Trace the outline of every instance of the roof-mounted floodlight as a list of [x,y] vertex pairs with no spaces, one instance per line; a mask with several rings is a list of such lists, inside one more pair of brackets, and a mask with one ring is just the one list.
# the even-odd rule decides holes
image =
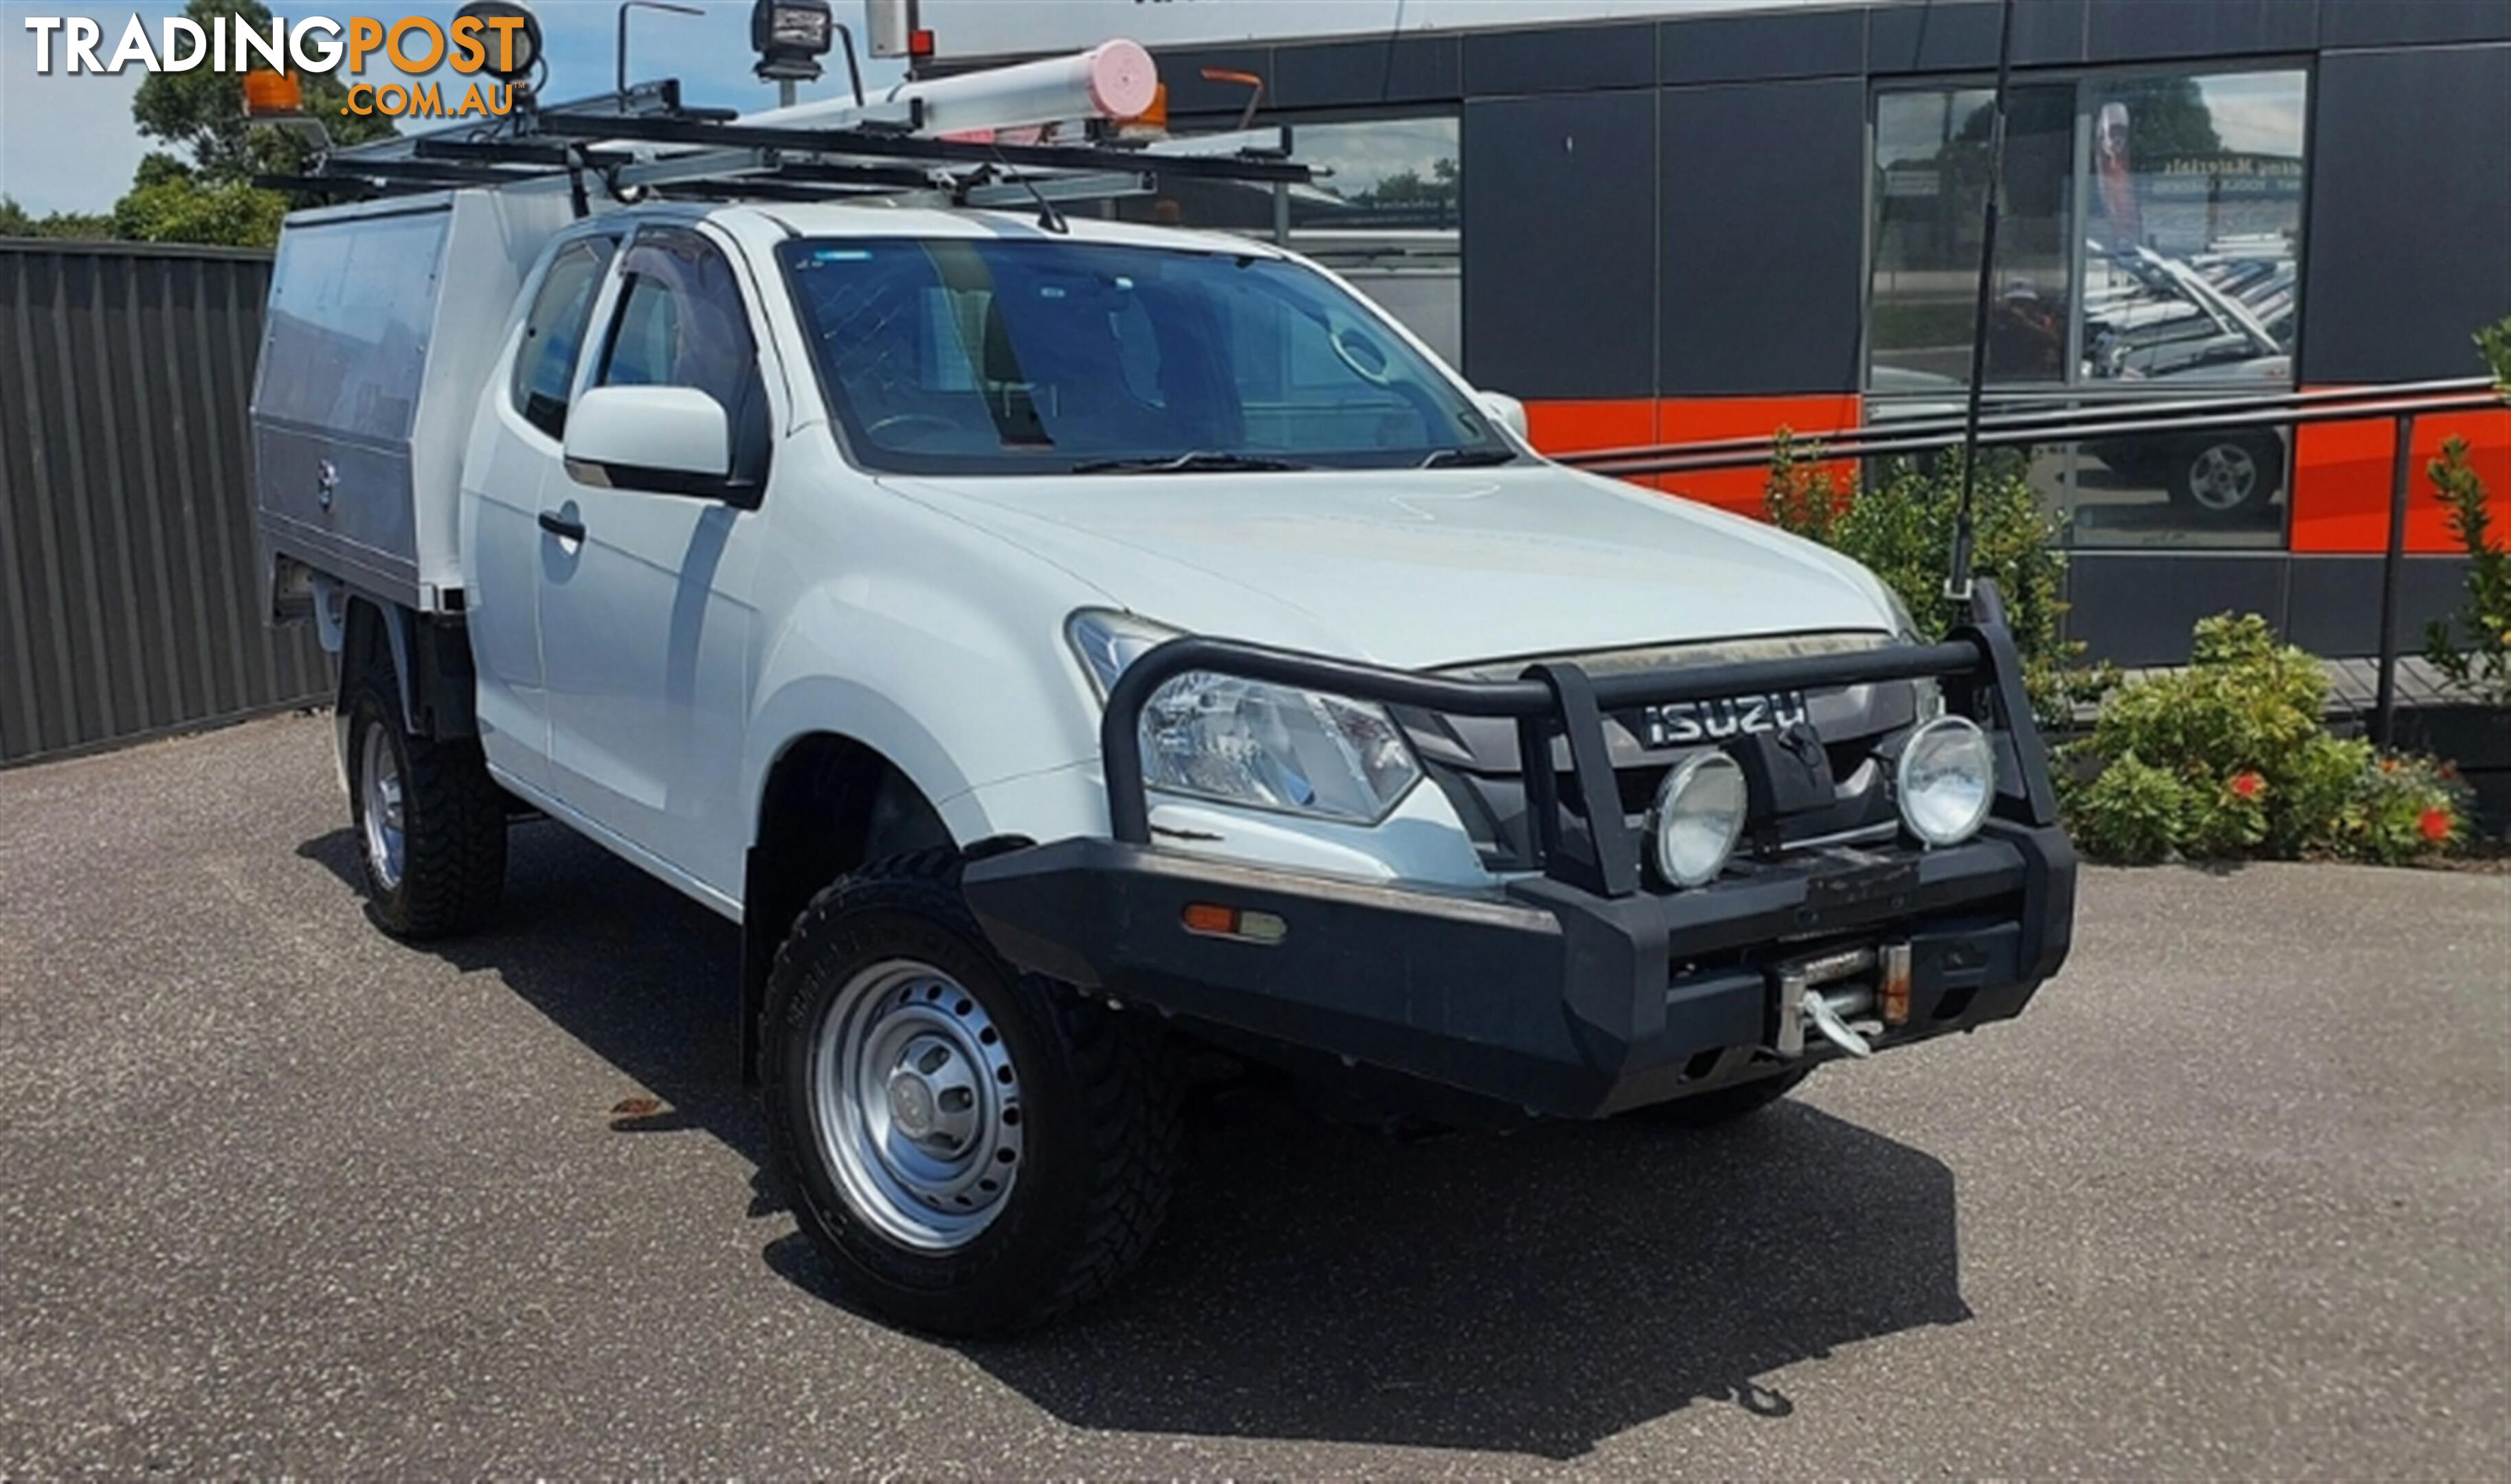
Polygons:
[[760,58],[754,70],[760,79],[776,81],[815,81],[823,75],[819,58],[831,50],[835,25],[830,0],[755,0],[752,17],[752,42]]
[[[471,0],[457,11],[456,21],[467,19],[489,22],[499,21],[520,22],[489,30],[480,39],[487,54],[483,70],[507,83],[529,73],[542,56],[542,35],[536,19],[526,7],[513,0]],[[507,44],[497,44],[500,31]]]

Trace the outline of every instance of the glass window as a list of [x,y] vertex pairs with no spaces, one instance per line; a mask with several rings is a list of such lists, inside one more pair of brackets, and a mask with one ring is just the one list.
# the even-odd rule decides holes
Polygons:
[[[1461,180],[1458,121],[1453,116],[1300,124],[1294,132],[1296,157],[1316,170],[1315,181],[1281,191],[1287,245],[1330,267],[1393,314],[1451,365],[1461,363],[1460,215]],[[1163,177],[1157,195],[1124,201],[1119,213],[1128,220],[1231,231],[1276,239],[1276,189],[1269,184]]]
[[1193,456],[1293,467],[1411,467],[1437,456],[1505,463],[1511,452],[1466,397],[1333,282],[1297,264],[1253,254],[1157,249],[1081,242],[893,240],[791,242],[783,250],[829,400],[857,458],[879,469],[1000,474],[1062,472],[1106,462],[1157,463]]
[[619,302],[596,385],[677,385],[706,392],[724,407],[732,437],[734,484],[756,483],[764,479],[770,443],[769,414],[747,309],[725,256],[697,234],[681,229],[647,230],[638,233],[623,260]]
[[510,394],[515,409],[531,425],[553,438],[562,438],[567,404],[585,332],[603,273],[615,248],[607,238],[592,238],[567,245],[554,259],[526,317],[522,337],[512,370]]
[[[2231,73],[2102,76],[2014,88],[1987,341],[1990,410],[2058,393],[2087,407],[2117,407],[2120,399],[2291,389],[2298,318],[2307,79],[2299,69]],[[1876,422],[1958,411],[1968,373],[1992,95],[1986,88],[1965,85],[1881,93],[1875,99],[1868,417]],[[2291,438],[2277,430],[2232,434],[2145,436],[2089,441],[2042,455],[2034,465],[2077,544],[2271,545],[2280,542]]]
[[2289,386],[2298,309],[2298,266],[2301,222],[2305,74],[2292,71],[2206,77],[2148,78],[2092,84],[2087,89],[2091,163],[2083,314],[2084,373],[2089,380],[2204,379]]
[[[1878,394],[1939,390],[1967,383],[1976,305],[1981,226],[1992,113],[1991,91],[1982,88],[1885,94],[1877,99],[1870,382]],[[2012,89],[1989,344],[1989,380],[1994,382],[2063,383],[2071,259],[2068,243],[2074,90],[2067,84]]]

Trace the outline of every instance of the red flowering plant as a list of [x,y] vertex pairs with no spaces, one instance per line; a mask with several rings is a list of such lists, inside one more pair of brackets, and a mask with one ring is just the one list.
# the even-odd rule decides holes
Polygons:
[[2383,862],[2410,861],[2453,850],[2464,840],[2464,790],[2447,765],[2416,757],[2380,753],[2364,742],[2335,737],[2324,724],[2327,679],[2319,662],[2297,648],[2277,645],[2263,619],[2224,615],[2197,626],[2189,668],[2142,678],[2109,694],[2090,737],[2075,744],[2061,782],[2070,826],[2088,856],[2123,861],[2316,855]]

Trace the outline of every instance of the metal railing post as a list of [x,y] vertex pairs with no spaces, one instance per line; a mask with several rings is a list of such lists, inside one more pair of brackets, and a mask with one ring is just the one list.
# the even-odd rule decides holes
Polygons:
[[2393,746],[2394,737],[2397,654],[2398,590],[2403,566],[2411,473],[2414,413],[2400,413],[2394,421],[2394,451],[2388,525],[2381,583],[2377,682],[2373,738],[2382,748]]

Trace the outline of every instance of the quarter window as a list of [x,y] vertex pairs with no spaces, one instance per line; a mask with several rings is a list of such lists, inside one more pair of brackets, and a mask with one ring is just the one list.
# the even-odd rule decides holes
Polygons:
[[527,317],[511,376],[510,396],[517,412],[536,428],[554,438],[562,438],[570,390],[598,289],[615,247],[608,238],[596,237],[572,243],[560,249],[544,278]]

